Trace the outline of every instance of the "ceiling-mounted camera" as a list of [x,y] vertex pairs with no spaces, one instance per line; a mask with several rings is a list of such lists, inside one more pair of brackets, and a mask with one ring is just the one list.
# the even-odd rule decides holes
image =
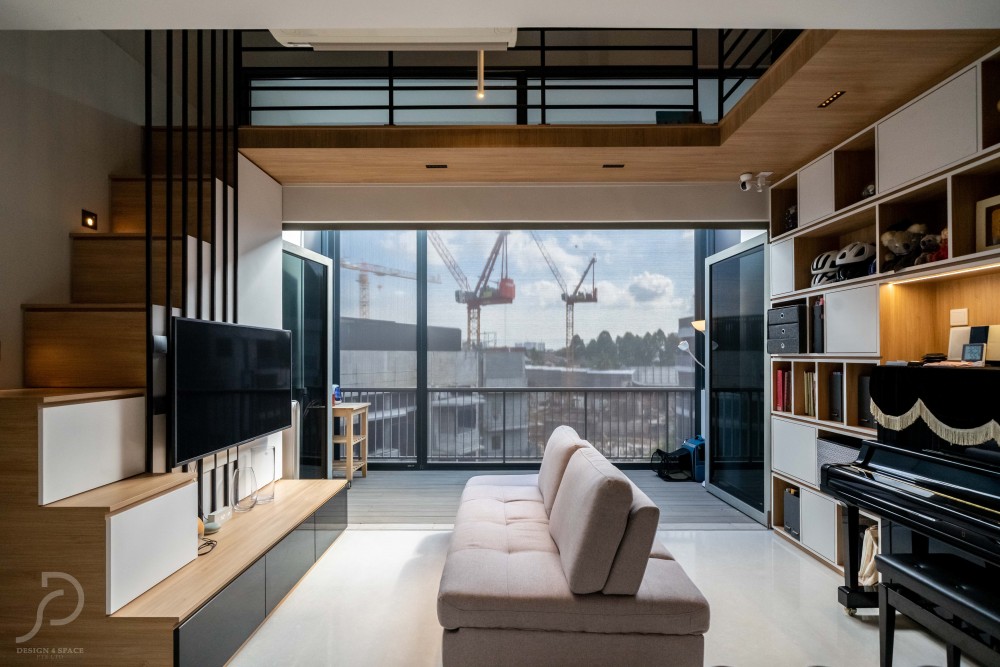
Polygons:
[[753,174],[749,172],[746,172],[741,174],[739,178],[740,182],[740,189],[745,192],[750,190],[752,186],[751,183],[753,179]]
[[751,172],[745,172],[740,175],[740,189],[745,192],[749,191],[755,186],[757,192],[763,192],[765,188],[770,185],[768,178],[773,172],[759,172],[755,177]]

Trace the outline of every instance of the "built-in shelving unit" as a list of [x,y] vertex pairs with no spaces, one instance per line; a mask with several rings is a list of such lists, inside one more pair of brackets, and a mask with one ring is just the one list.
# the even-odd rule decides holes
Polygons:
[[[770,262],[772,308],[804,303],[809,314],[808,352],[771,356],[772,525],[776,533],[835,569],[842,570],[843,517],[838,504],[819,490],[820,467],[828,456],[850,457],[863,440],[877,437],[866,408],[862,380],[876,365],[892,360],[913,360],[929,352],[947,352],[951,309],[966,307],[970,326],[1000,324],[1000,246],[986,247],[977,242],[977,203],[1000,193],[1000,56],[1000,49],[966,68],[775,184],[771,189]],[[947,239],[948,257],[899,269],[893,267],[880,240],[883,233],[901,229],[918,224],[929,234],[943,234]],[[813,287],[811,264],[820,253],[840,249],[854,241],[876,244],[877,262],[869,274]],[[800,499],[801,524],[799,537],[784,531],[783,497],[790,487]],[[785,227],[785,213],[792,204],[798,208],[798,225],[790,230]],[[823,330],[814,330],[813,308],[823,300]],[[880,518],[866,514],[863,523],[877,523]]]

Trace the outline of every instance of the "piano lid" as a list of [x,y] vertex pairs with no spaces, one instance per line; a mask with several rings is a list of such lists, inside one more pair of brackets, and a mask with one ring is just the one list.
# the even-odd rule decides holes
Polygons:
[[1000,368],[915,367],[877,366],[872,370],[871,383],[872,411],[877,423],[879,442],[976,464],[1000,470],[1000,448],[997,441],[1000,436]]

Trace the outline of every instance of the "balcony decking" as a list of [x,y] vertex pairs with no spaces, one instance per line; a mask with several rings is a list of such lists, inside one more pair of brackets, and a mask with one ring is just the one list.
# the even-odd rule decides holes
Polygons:
[[[356,528],[384,529],[389,527],[423,529],[431,527],[448,528],[452,526],[462,489],[469,478],[481,474],[525,474],[520,471],[377,471],[371,471],[367,478],[356,478],[349,494],[349,523]],[[686,530],[763,529],[759,524],[709,493],[699,484],[691,482],[664,482],[647,470],[632,470],[625,473],[661,508],[660,530]]]

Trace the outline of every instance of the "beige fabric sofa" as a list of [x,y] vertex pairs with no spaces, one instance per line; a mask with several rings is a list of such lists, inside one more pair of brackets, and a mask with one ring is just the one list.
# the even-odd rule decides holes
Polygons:
[[549,438],[538,475],[497,475],[470,478],[462,497],[439,590],[438,617],[443,629],[443,660],[445,667],[507,665],[621,665],[700,666],[703,662],[703,635],[709,627],[709,604],[666,549],[654,539],[660,512],[648,497],[571,428],[562,425]]

